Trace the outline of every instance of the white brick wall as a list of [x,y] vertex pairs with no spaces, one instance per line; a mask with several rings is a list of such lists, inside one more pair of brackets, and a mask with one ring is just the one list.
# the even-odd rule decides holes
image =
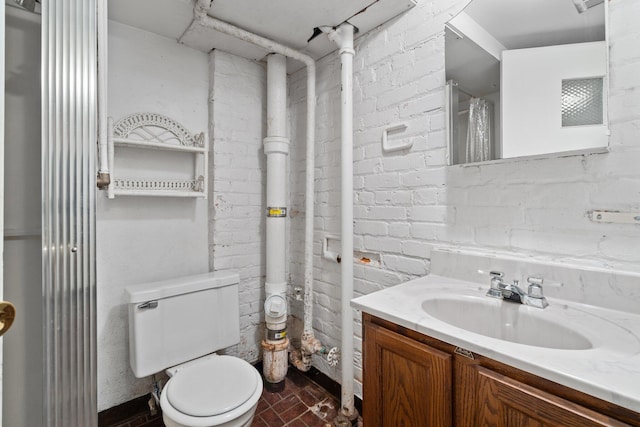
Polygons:
[[[637,93],[640,70],[640,32],[633,17],[640,16],[640,3],[629,0],[610,2],[611,92],[609,106],[611,133],[611,153],[540,160],[517,160],[500,164],[466,167],[445,167],[444,102],[444,51],[443,24],[468,1],[422,1],[408,13],[356,40],[354,99],[355,249],[380,255],[382,266],[355,265],[355,295],[364,294],[428,273],[430,250],[433,245],[467,246],[497,251],[513,251],[550,259],[576,259],[598,265],[640,271],[640,227],[630,225],[594,224],[585,213],[593,208],[640,212],[640,97]],[[316,243],[326,234],[340,234],[339,142],[339,58],[335,52],[318,62],[317,186]],[[320,257],[320,244],[316,244],[314,265],[316,276],[314,327],[327,346],[339,345],[340,267]],[[304,163],[304,70],[292,76],[290,86],[292,128],[297,142],[292,149],[292,196],[295,209],[304,213],[302,178]],[[397,142],[413,141],[412,149],[383,155],[379,141],[383,127],[402,122],[408,125],[406,132],[395,137]],[[301,283],[301,240],[292,240],[292,281]],[[333,370],[316,359],[316,366],[339,381],[339,370]],[[292,219],[292,237],[302,227],[303,215]],[[356,340],[356,359],[360,358],[360,341]],[[361,380],[359,365],[355,376]]]
[[226,351],[253,363],[260,358],[260,341],[264,335],[263,316],[265,261],[265,158],[262,146],[265,128],[265,110],[266,73],[263,65],[217,50],[210,53],[210,133],[212,137],[212,157],[210,163],[210,183],[212,191],[209,206],[209,247],[210,265],[213,270],[235,269],[240,273],[240,315],[241,343]]

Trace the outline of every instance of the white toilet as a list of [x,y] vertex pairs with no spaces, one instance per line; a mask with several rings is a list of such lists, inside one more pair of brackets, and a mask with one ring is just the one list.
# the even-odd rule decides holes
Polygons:
[[211,354],[215,351],[239,343],[239,325],[238,274],[231,272],[215,272],[127,287],[126,291],[129,308],[129,336],[131,369],[138,378],[149,376],[165,369],[170,378],[162,390],[160,402],[166,427],[207,427],[211,426],[232,427],[250,426],[264,385],[259,372],[244,360],[230,356]]

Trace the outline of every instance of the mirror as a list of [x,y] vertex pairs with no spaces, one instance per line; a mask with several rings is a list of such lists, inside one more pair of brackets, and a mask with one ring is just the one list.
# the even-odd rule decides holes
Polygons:
[[449,164],[473,163],[499,159],[575,152],[608,147],[608,131],[606,105],[607,93],[607,44],[605,38],[605,2],[601,0],[475,0],[445,25],[445,62],[447,86],[447,134],[449,149]]

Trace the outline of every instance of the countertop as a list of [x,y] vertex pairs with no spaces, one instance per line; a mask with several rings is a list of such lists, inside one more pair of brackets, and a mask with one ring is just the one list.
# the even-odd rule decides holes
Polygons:
[[[543,310],[526,306],[518,306],[518,310],[540,310],[535,314],[557,319],[570,313],[566,324],[588,338],[593,345],[592,349],[566,350],[540,347],[516,343],[488,337],[453,326],[430,315],[422,308],[423,301],[431,298],[454,295],[465,298],[483,297],[492,300],[492,304],[515,304],[513,303],[484,297],[489,286],[436,275],[430,275],[354,299],[350,302],[354,308],[456,346],[463,348],[629,409],[640,413],[640,315],[548,297],[550,306]],[[465,316],[462,309],[459,316]]]

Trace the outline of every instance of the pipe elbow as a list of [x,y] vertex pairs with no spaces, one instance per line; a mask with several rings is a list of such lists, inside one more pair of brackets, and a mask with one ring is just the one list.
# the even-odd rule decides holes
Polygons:
[[326,33],[329,39],[337,45],[340,49],[340,53],[354,53],[353,45],[354,35],[354,26],[348,22],[344,22],[344,23],[334,29],[330,27],[319,27],[322,31]]
[[318,339],[311,335],[305,335],[302,339],[301,346],[301,350],[305,353],[310,355],[315,354],[319,352],[323,349],[323,345]]
[[199,22],[203,20],[208,14],[208,10],[210,9],[212,2],[212,0],[198,0],[195,5],[194,8],[194,19]]
[[302,61],[305,65],[307,69],[307,72],[315,77],[316,69],[316,64],[315,60],[311,57],[303,57],[303,61]]
[[99,172],[97,178],[97,186],[100,190],[104,190],[108,188],[111,182],[110,178],[110,174],[107,172]]
[[305,372],[309,371],[311,367],[311,363],[310,357],[305,361],[303,356],[301,350],[294,350],[289,353],[289,359],[291,363],[294,367],[300,371]]

